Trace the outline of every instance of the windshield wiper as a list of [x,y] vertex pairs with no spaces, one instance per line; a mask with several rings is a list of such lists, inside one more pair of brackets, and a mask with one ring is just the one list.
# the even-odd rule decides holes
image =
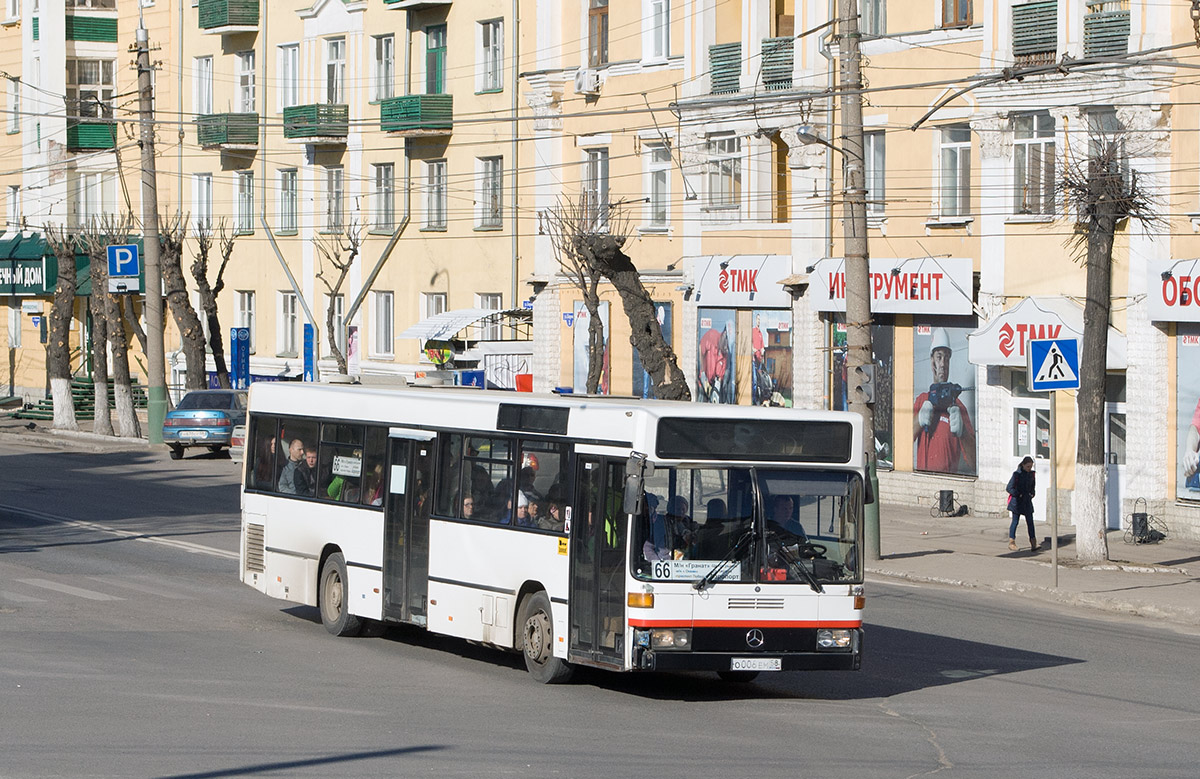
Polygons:
[[755,529],[752,524],[751,529],[747,530],[739,539],[727,554],[703,577],[694,583],[693,587],[698,591],[702,591],[712,584],[718,576],[730,570],[732,564],[741,562],[746,549],[751,548],[752,544],[747,543],[756,537]]
[[770,532],[768,540],[770,540],[770,536],[774,536],[777,542],[779,542],[778,553],[793,569],[797,570],[814,591],[818,593],[824,593],[823,587],[816,578],[814,574],[807,569],[788,549],[781,541],[778,535]]

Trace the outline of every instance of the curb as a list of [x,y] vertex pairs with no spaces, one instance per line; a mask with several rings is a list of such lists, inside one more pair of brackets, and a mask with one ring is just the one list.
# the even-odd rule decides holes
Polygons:
[[63,431],[48,429],[46,433],[27,433],[8,430],[0,430],[0,442],[58,448],[71,448],[92,453],[99,453],[110,451],[149,449],[150,445],[147,439],[100,435],[83,431]]

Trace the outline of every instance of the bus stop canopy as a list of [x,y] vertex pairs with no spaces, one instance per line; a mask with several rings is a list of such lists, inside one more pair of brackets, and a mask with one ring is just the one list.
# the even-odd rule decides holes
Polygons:
[[430,341],[444,341],[457,340],[456,336],[466,328],[487,320],[491,323],[515,325],[529,325],[532,321],[532,311],[525,309],[497,310],[477,308],[469,308],[443,312],[423,319],[400,333],[398,338],[412,338],[420,340],[423,344]]

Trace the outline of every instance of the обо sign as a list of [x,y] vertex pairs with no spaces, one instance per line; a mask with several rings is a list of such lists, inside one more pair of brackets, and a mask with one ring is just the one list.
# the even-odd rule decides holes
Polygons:
[[1200,259],[1147,261],[1147,304],[1150,320],[1155,321],[1200,322]]

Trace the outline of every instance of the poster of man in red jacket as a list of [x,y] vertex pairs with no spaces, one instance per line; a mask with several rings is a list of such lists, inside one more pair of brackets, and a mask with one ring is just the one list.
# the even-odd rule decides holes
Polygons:
[[[915,451],[915,470],[971,475],[976,473],[976,435],[972,420],[975,369],[968,363],[952,368],[952,358],[957,344],[965,352],[967,328],[917,327],[914,336],[914,379],[913,436]],[[928,353],[928,369],[924,368],[922,357]]]

